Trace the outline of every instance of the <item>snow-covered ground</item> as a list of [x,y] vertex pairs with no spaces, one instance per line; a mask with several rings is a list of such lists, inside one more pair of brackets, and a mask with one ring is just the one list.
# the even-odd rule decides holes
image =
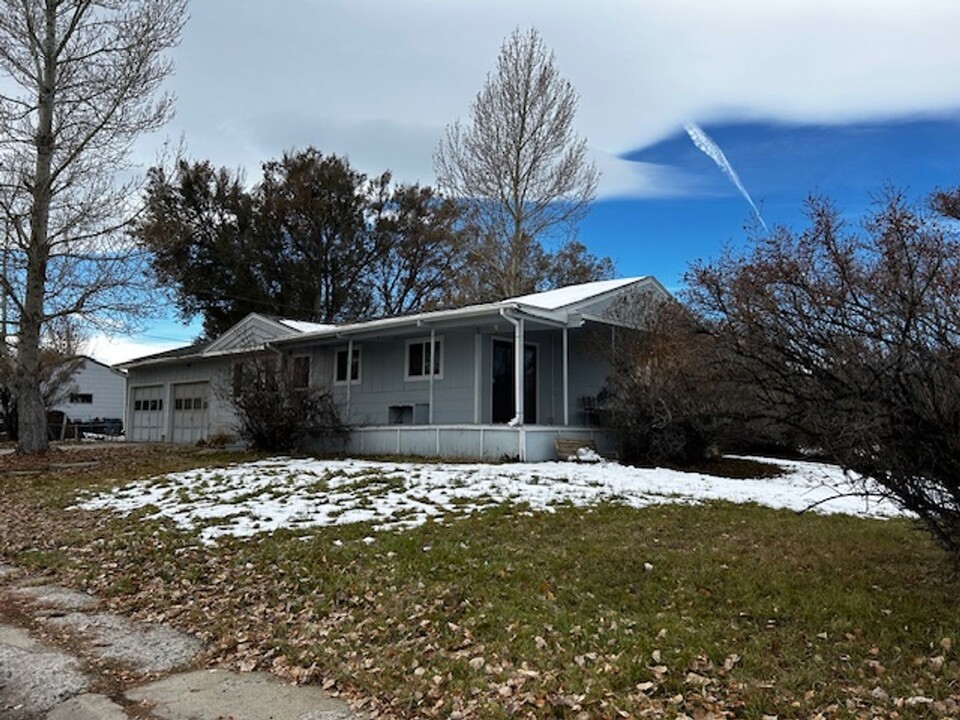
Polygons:
[[205,542],[226,534],[241,536],[282,528],[303,528],[368,521],[380,529],[409,527],[448,513],[466,514],[499,503],[528,503],[532,509],[549,511],[554,504],[569,503],[581,506],[610,500],[637,507],[655,504],[719,500],[801,510],[816,504],[815,513],[840,513],[868,517],[889,517],[902,514],[894,504],[885,500],[843,495],[859,488],[835,466],[807,462],[772,460],[786,471],[774,479],[732,479],[665,469],[635,468],[614,463],[584,464],[561,462],[530,464],[450,464],[294,459],[280,457],[221,468],[197,470],[146,479],[86,499],[78,506],[85,509],[111,509],[124,513],[147,506],[158,507],[157,515],[172,518],[181,528],[199,528]]

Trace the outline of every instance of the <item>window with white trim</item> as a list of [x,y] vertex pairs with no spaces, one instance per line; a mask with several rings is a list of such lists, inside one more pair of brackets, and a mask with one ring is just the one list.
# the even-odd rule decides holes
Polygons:
[[409,381],[426,380],[432,376],[436,379],[443,379],[443,337],[435,337],[432,353],[429,338],[419,338],[406,341],[405,364],[405,379]]
[[[339,348],[335,351],[334,374],[334,384],[339,385],[345,385],[347,382],[348,366],[348,348]],[[361,380],[361,348],[356,346],[353,349],[352,363],[349,363],[350,380],[350,384],[359,384]]]

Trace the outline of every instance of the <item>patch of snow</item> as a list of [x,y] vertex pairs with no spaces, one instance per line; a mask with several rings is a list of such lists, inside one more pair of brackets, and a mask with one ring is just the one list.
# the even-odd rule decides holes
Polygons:
[[110,435],[99,433],[84,432],[83,431],[81,438],[81,442],[125,442],[125,436],[121,435]]
[[246,536],[283,528],[303,529],[370,521],[376,530],[409,528],[445,516],[465,515],[502,503],[527,503],[532,511],[552,511],[556,504],[592,505],[603,502],[615,502],[638,508],[655,504],[690,503],[719,500],[798,510],[812,508],[819,513],[838,513],[883,519],[904,514],[893,502],[876,496],[850,495],[861,488],[861,483],[835,466],[805,461],[769,460],[784,469],[782,476],[766,479],[733,479],[667,469],[636,468],[611,462],[596,464],[574,464],[563,462],[492,464],[393,462],[299,459],[280,457],[221,468],[201,469],[150,478],[89,497],[78,506],[85,509],[110,509],[124,514],[150,505],[157,507],[156,517],[168,517],[185,530],[200,527],[200,539],[209,542],[222,535]]
[[322,332],[336,330],[336,325],[309,322],[287,319],[280,319],[279,322],[289,328],[297,331],[301,333]]
[[568,457],[568,461],[575,462],[596,463],[600,463],[604,462],[604,458],[600,455],[593,448],[587,447],[579,447],[575,454]]
[[645,279],[645,275],[640,277],[622,278],[584,283],[508,299],[504,303],[516,303],[546,310],[556,310],[594,297],[639,281]]

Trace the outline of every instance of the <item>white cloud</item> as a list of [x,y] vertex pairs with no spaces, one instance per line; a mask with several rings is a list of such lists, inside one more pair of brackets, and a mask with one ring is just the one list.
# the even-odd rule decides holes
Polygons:
[[[257,174],[257,164],[287,149],[313,143],[323,151],[345,154],[364,172],[392,169],[399,179],[432,182],[432,151],[446,124],[467,114],[471,100],[494,63],[501,40],[515,27],[537,26],[556,55],[562,71],[581,91],[579,129],[599,156],[616,157],[680,131],[682,122],[746,119],[791,122],[835,123],[954,111],[960,108],[960,84],[944,81],[960,72],[960,46],[954,32],[960,25],[960,3],[950,0],[781,0],[763,3],[752,0],[598,0],[588,3],[492,0],[460,0],[455,4],[433,0],[341,0],[264,3],[260,0],[207,0],[194,4],[182,47],[177,52],[179,115],[171,134],[185,133],[191,155]],[[623,166],[607,175],[603,194],[664,195],[664,177],[661,169]]]

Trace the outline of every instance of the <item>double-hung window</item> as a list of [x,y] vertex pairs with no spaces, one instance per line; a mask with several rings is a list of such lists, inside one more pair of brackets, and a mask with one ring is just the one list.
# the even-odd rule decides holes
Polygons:
[[334,384],[343,385],[347,384],[348,372],[349,365],[349,372],[350,384],[359,384],[361,379],[361,348],[354,346],[353,351],[352,361],[348,363],[348,348],[338,348],[335,353],[334,374]]
[[418,380],[427,380],[432,376],[436,379],[443,379],[443,338],[435,338],[432,349],[429,337],[407,341],[406,346],[405,371],[405,379],[409,381]]

